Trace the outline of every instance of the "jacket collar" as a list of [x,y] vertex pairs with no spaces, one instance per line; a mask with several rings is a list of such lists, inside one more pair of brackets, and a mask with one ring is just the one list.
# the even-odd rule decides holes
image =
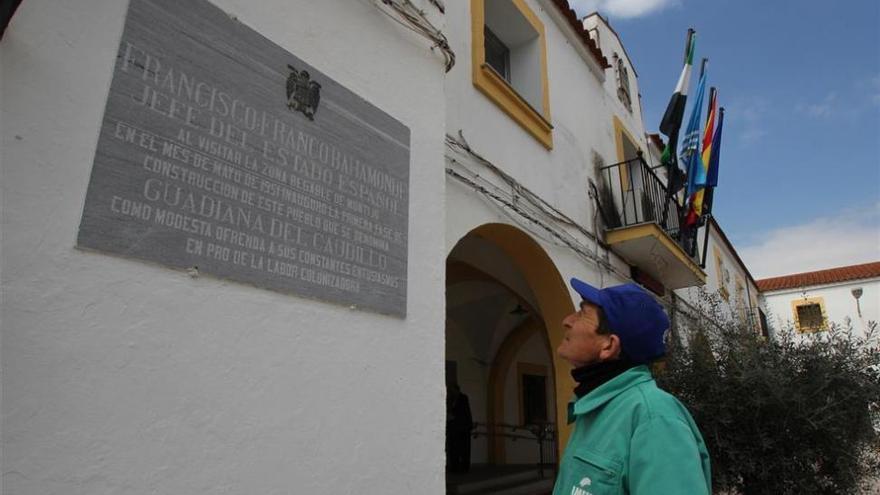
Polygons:
[[583,415],[597,409],[613,399],[621,393],[637,385],[653,380],[651,372],[646,365],[638,365],[624,372],[593,390],[582,397],[569,403],[569,422],[573,421],[575,416]]

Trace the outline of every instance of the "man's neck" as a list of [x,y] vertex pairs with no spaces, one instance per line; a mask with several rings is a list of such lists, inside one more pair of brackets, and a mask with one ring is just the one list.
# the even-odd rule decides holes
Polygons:
[[578,384],[574,390],[577,397],[580,398],[636,365],[624,358],[619,359],[611,360],[598,363],[590,364],[576,368],[571,371],[572,376]]

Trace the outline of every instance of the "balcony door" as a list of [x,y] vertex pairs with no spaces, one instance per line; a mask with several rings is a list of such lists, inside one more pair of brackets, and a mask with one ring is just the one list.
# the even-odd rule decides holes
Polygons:
[[652,220],[647,214],[653,210],[649,205],[644,205],[646,197],[642,163],[638,159],[638,153],[639,149],[626,132],[619,132],[617,137],[620,141],[622,153],[620,160],[626,162],[626,177],[622,179],[622,186],[624,205],[624,210],[627,224],[633,224]]

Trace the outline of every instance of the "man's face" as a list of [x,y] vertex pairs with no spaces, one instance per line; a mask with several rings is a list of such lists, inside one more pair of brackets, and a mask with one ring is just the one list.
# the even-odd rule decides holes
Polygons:
[[589,364],[593,364],[608,359],[614,352],[612,341],[616,336],[598,334],[599,318],[597,306],[586,302],[582,302],[579,310],[563,319],[562,323],[564,334],[562,341],[557,350],[558,355],[576,368]]

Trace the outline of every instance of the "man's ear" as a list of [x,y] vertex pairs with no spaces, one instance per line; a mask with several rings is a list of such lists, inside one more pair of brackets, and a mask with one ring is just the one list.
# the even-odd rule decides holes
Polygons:
[[608,361],[618,359],[621,354],[621,345],[619,337],[613,333],[607,336],[604,344],[600,350],[599,357],[600,361]]

